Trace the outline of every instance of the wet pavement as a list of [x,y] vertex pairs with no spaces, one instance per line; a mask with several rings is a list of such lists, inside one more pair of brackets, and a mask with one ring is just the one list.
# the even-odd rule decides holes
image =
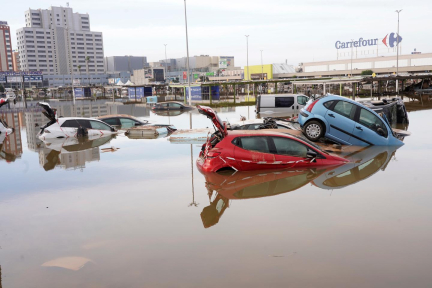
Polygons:
[[[390,147],[373,147],[344,152],[353,162],[342,167],[317,169],[291,169],[275,172],[223,174],[200,174],[195,164],[201,145],[169,143],[166,138],[150,139],[130,139],[123,135],[81,143],[63,139],[54,140],[47,146],[35,137],[40,125],[47,122],[39,111],[11,112],[1,109],[0,114],[17,131],[2,142],[0,157],[0,246],[1,288],[26,287],[337,287],[430,287],[432,259],[432,208],[431,180],[429,168],[432,150],[432,128],[427,121],[432,115],[432,110],[413,111],[409,113],[411,136],[405,139],[405,145],[398,149]],[[173,124],[180,129],[212,127],[210,121],[196,111],[156,115],[146,107],[119,106],[114,108],[83,108],[82,112],[132,114],[158,123]],[[222,120],[239,119],[239,115],[254,118],[254,106],[218,109]]]

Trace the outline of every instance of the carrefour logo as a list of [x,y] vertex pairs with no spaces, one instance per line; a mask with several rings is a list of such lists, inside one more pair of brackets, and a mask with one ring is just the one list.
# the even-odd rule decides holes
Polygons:
[[[358,41],[347,41],[349,42],[336,41],[335,46],[336,49],[342,49],[356,47],[376,46],[379,39],[377,38],[373,39],[369,39],[359,38]],[[383,43],[388,47],[394,47],[403,40],[402,39],[401,35],[397,36],[397,33],[391,33],[386,35],[382,40]]]
[[389,46],[393,48],[394,47],[398,45],[402,40],[402,37],[400,36],[401,35],[397,36],[397,33],[390,33],[390,36],[387,42],[387,38],[389,34],[386,35],[382,41],[387,47]]

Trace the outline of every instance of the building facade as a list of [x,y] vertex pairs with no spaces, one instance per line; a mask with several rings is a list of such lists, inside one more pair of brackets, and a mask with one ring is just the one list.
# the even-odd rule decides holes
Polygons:
[[149,67],[149,63],[147,63],[147,57],[143,56],[111,56],[105,57],[105,61],[106,69],[107,73],[111,74],[123,72],[128,72],[133,75],[133,71]]
[[19,52],[15,51],[12,52],[12,57],[13,71],[18,72],[20,71],[19,66]]
[[0,21],[0,71],[13,71],[12,47],[10,29],[6,21]]
[[19,69],[25,71],[42,71],[44,75],[94,74],[105,74],[104,60],[103,37],[101,32],[97,32],[91,31],[90,22],[90,16],[86,14],[74,13],[72,8],[68,7],[51,7],[48,9],[30,9],[25,12],[26,26],[17,30],[17,43],[19,55]]

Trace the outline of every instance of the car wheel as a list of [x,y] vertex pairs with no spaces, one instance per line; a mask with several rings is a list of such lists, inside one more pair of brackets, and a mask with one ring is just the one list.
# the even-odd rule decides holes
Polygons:
[[309,140],[314,141],[318,141],[324,134],[324,129],[323,124],[317,121],[310,121],[305,125],[304,130],[305,135]]

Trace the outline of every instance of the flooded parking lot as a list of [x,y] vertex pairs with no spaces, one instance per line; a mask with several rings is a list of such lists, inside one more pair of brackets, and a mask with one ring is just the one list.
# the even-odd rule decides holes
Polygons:
[[[298,287],[430,287],[432,258],[431,204],[429,161],[432,150],[432,128],[428,123],[432,110],[413,111],[409,113],[411,136],[404,139],[405,145],[398,149],[390,147],[372,147],[343,152],[352,162],[335,168],[308,169],[292,168],[283,171],[200,174],[195,165],[201,144],[172,143],[165,138],[149,139],[130,139],[123,134],[83,143],[57,139],[45,144],[35,137],[40,125],[47,122],[41,112],[32,108],[25,112],[0,112],[16,132],[3,141],[0,157],[0,245],[1,287]],[[159,123],[173,124],[179,129],[210,127],[212,122],[196,111],[153,114],[147,107],[128,105],[80,109],[81,116],[94,110],[96,114],[128,114]],[[218,113],[222,119],[254,118],[254,107],[219,108]]]

